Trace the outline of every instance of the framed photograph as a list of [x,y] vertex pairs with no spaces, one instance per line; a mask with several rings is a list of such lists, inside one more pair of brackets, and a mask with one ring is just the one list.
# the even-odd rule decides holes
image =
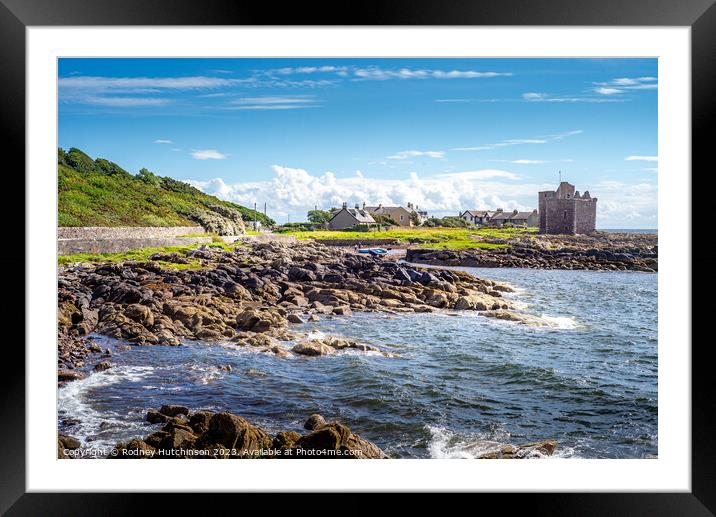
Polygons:
[[691,170],[706,153],[715,67],[716,10],[710,1],[594,3],[547,2],[467,3],[396,2],[358,6],[352,15],[260,9],[255,4],[140,2],[61,2],[1,0],[0,19],[6,68],[2,100],[6,144],[26,180],[26,348],[11,363],[24,366],[24,377],[6,377],[4,443],[14,445],[3,460],[2,510],[11,515],[88,513],[87,494],[121,514],[134,506],[134,492],[531,492],[517,503],[552,514],[709,515],[714,511],[713,390],[704,346],[692,346]]

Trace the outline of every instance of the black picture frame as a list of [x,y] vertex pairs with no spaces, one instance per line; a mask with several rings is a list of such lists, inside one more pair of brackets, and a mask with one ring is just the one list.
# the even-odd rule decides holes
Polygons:
[[[716,7],[713,0],[503,0],[497,1],[418,0],[288,3],[276,4],[235,0],[172,1],[165,0],[0,0],[0,62],[4,68],[0,88],[2,139],[9,160],[14,160],[12,172],[19,193],[26,191],[20,172],[25,170],[25,122],[25,29],[29,26],[150,25],[450,25],[690,26],[692,40],[692,169],[706,166],[713,143],[712,118],[716,88]],[[509,497],[509,510],[538,515],[713,515],[716,510],[716,443],[714,439],[716,399],[709,358],[710,338],[692,345],[692,491],[688,493],[614,493],[487,495],[483,498]],[[146,508],[134,494],[91,494],[25,493],[25,354],[17,342],[5,344],[6,374],[1,376],[2,422],[0,426],[0,511],[12,515],[49,515],[122,514]],[[188,511],[191,505],[206,504],[197,497],[173,493],[170,510]],[[17,297],[3,303],[3,310],[24,310]],[[19,268],[17,252],[11,258],[0,258],[5,268]],[[688,207],[678,207],[678,217],[690,216]],[[344,508],[360,495],[340,499]],[[669,346],[689,347],[692,343],[673,343]],[[695,259],[691,266],[710,258]],[[705,310],[693,304],[697,314]],[[676,324],[692,326],[690,321]],[[685,179],[692,172],[684,171]]]

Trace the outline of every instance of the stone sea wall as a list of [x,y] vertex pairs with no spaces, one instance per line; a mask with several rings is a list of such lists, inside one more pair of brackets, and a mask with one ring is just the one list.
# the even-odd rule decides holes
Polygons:
[[182,227],[61,227],[57,229],[58,241],[58,255],[66,255],[80,253],[102,253],[123,252],[138,248],[187,245],[197,243],[211,242],[211,236],[204,237],[178,238],[182,235],[207,233],[201,226],[184,226]]

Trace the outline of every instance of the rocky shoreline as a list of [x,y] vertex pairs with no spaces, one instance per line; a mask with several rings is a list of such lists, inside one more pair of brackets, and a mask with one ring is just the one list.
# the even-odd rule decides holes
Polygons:
[[598,232],[592,235],[566,236],[539,235],[508,240],[490,240],[490,244],[509,244],[508,248],[484,250],[480,249],[457,250],[407,249],[405,260],[409,262],[443,266],[454,266],[496,268],[514,267],[519,268],[581,270],[628,271],[655,272],[658,270],[658,238],[656,234],[612,233]]
[[[400,313],[427,312],[445,309],[495,311],[511,309],[501,293],[512,290],[509,286],[456,271],[422,269],[363,255],[350,254],[314,242],[293,244],[269,243],[236,246],[233,252],[210,248],[191,250],[187,255],[201,264],[199,269],[174,269],[161,266],[156,260],[184,264],[188,258],[177,254],[153,257],[153,261],[75,265],[62,268],[59,273],[58,306],[58,327],[63,368],[73,368],[72,360],[83,360],[68,345],[74,339],[96,333],[143,345],[179,345],[182,339],[232,342],[238,346],[251,345],[276,352],[288,351],[283,345],[306,337],[290,328],[293,324],[328,316],[348,316],[354,311]],[[358,343],[333,340],[321,343],[329,348],[359,347]],[[310,346],[297,347],[294,342],[292,353],[316,355]]]
[[[166,404],[157,410],[150,410],[145,417],[148,424],[164,424],[162,428],[141,439],[137,438],[118,444],[102,457],[112,459],[294,459],[389,459],[388,455],[375,444],[356,435],[345,425],[339,422],[328,422],[319,414],[310,415],[302,427],[310,432],[302,435],[294,431],[281,431],[271,437],[267,431],[251,424],[240,416],[227,412],[198,411],[192,412],[185,406]],[[477,459],[519,459],[551,456],[558,445],[553,439],[539,442],[521,445],[488,444],[485,452],[479,455]],[[81,443],[73,437],[60,433],[58,437],[58,458],[63,459],[80,457]]]
[[[181,346],[183,340],[219,342],[226,346],[248,347],[280,357],[329,355],[346,348],[390,355],[369,343],[361,343],[339,336],[313,336],[301,331],[299,323],[322,318],[345,317],[356,311],[400,314],[446,310],[465,310],[511,321],[522,321],[501,293],[512,291],[510,286],[457,271],[424,269],[332,248],[314,242],[294,243],[241,243],[231,251],[213,248],[199,248],[180,254],[151,256],[151,261],[70,265],[60,268],[58,284],[58,384],[85,378],[91,365],[96,372],[113,367],[111,351],[94,343],[91,334],[111,336],[131,345]],[[149,421],[166,423],[163,430],[141,440],[133,440],[117,448],[130,450],[128,457],[140,450],[182,449],[189,445],[204,449],[220,445],[233,449],[239,439],[241,449],[290,449],[311,444],[333,451],[358,444],[362,457],[386,457],[378,447],[354,435],[345,425],[333,422],[304,436],[282,432],[273,439],[235,414],[179,411],[168,415],[166,410],[148,414]],[[494,457],[518,457],[519,448],[494,451]],[[166,265],[186,263],[191,259],[193,269],[176,269]],[[60,435],[60,444],[77,445],[72,437]],[[544,456],[551,446],[540,445]]]

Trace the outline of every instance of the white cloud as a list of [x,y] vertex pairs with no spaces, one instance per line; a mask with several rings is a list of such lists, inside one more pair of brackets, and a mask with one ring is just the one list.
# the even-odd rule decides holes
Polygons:
[[[199,76],[173,77],[114,77],[92,76],[73,76],[58,78],[58,89],[60,101],[65,102],[120,107],[145,106],[156,106],[168,104],[170,100],[165,98],[147,97],[136,97],[142,95],[202,89],[213,89],[229,87],[249,80],[247,79],[233,79]],[[134,97],[124,97],[128,94]]]
[[365,67],[351,66],[324,65],[318,66],[288,67],[264,70],[255,70],[254,73],[259,76],[266,76],[270,77],[324,73],[332,74],[340,78],[352,78],[356,80],[420,79],[459,79],[486,78],[502,76],[512,76],[511,72],[501,72],[470,70],[451,70],[417,69],[405,67],[397,69],[388,69],[377,66],[369,66]]
[[622,93],[623,91],[622,89],[606,87],[599,87],[594,89],[595,92],[604,95],[610,95]]
[[657,162],[658,160],[658,156],[648,156],[636,155],[632,155],[625,158],[626,161],[640,161]]
[[532,164],[541,164],[546,163],[542,160],[522,159],[518,159],[516,160],[492,160],[492,161],[523,165]]
[[326,73],[341,73],[345,72],[349,69],[344,66],[337,66],[327,65],[325,66],[315,66],[293,67],[286,67],[278,69],[267,70],[262,73],[270,75],[276,74],[281,75],[303,74]]
[[558,141],[568,137],[581,134],[583,130],[579,129],[556,134],[548,135],[542,137],[523,139],[512,139],[504,140],[498,143],[488,144],[472,147],[464,147],[452,148],[451,151],[476,151],[493,150],[499,148],[517,145],[534,144],[545,144],[554,141]]
[[244,110],[279,110],[309,108],[318,107],[315,103],[315,99],[309,96],[265,96],[261,97],[247,97],[241,98],[231,101],[229,109]]
[[457,79],[480,78],[489,78],[503,76],[510,76],[513,74],[506,72],[492,72],[469,70],[449,70],[411,69],[407,68],[395,69],[385,69],[378,67],[355,68],[352,71],[354,77],[361,80],[414,79]]
[[160,106],[165,105],[172,101],[168,99],[160,98],[128,97],[111,97],[89,96],[83,99],[83,103],[102,106],[119,107],[146,106]]
[[220,152],[214,149],[208,149],[206,150],[193,150],[191,153],[192,157],[198,160],[207,160],[211,159],[216,160],[222,160],[228,158],[229,155]]
[[512,172],[508,171],[492,169],[484,169],[480,170],[470,171],[452,172],[435,175],[436,178],[446,178],[462,180],[482,180],[498,178],[503,178],[511,180],[518,180],[519,176]]
[[238,80],[200,76],[176,77],[112,77],[90,76],[59,77],[58,84],[61,89],[66,89],[104,91],[121,89],[124,91],[138,88],[167,89],[178,90],[201,89],[223,87],[233,85]]
[[[203,191],[221,198],[248,206],[267,201],[270,215],[280,219],[290,214],[292,221],[305,220],[306,212],[316,205],[324,209],[341,206],[344,201],[350,205],[366,203],[370,205],[404,205],[411,202],[437,216],[456,214],[466,209],[480,209],[531,210],[537,207],[537,192],[556,188],[554,183],[520,183],[518,175],[510,171],[490,169],[446,173],[424,177],[412,172],[407,179],[388,179],[369,177],[358,171],[353,175],[339,178],[332,171],[316,176],[303,169],[273,165],[273,178],[267,180],[229,184],[220,178],[204,181],[188,181]],[[615,181],[603,181],[593,185],[579,185],[580,191],[589,190],[592,196],[598,198],[597,227],[652,227],[656,225],[657,203],[657,186],[647,182],[632,184]]]
[[172,140],[164,139],[158,139],[153,142],[156,144],[173,144],[173,142]]
[[298,104],[315,102],[315,100],[309,97],[302,97],[298,96],[294,97],[276,96],[266,96],[262,97],[251,97],[241,98],[232,102],[235,104],[265,104],[269,105],[276,104]]
[[524,185],[506,182],[518,179],[517,175],[509,171],[487,169],[440,174],[423,178],[412,172],[408,179],[388,179],[369,177],[358,171],[352,176],[339,178],[332,172],[312,176],[307,170],[274,165],[273,170],[274,176],[270,180],[229,184],[219,177],[208,181],[189,181],[197,188],[224,199],[247,205],[267,201],[270,213],[281,217],[291,214],[291,221],[305,219],[305,213],[316,205],[322,208],[339,207],[344,201],[350,205],[366,203],[372,205],[404,205],[410,201],[434,215],[456,214],[467,208],[480,208],[531,209],[536,206],[536,192],[554,187],[550,185]]
[[602,181],[589,189],[592,196],[598,198],[597,207],[597,227],[630,228],[656,227],[657,221],[657,186],[650,183],[627,184],[619,181]]
[[426,157],[442,159],[444,156],[445,152],[441,151],[426,151],[408,150],[406,151],[402,151],[395,154],[387,157],[387,159],[396,160],[403,160],[414,157],[426,156]]
[[619,99],[606,99],[602,97],[590,96],[555,96],[545,93],[529,92],[522,95],[522,100],[529,102],[565,103],[594,103],[617,102],[623,102]]
[[647,90],[658,89],[657,77],[638,77],[636,78],[618,78],[605,82],[598,82],[594,83],[597,87],[592,90],[602,95],[610,95],[621,94],[630,90]]

